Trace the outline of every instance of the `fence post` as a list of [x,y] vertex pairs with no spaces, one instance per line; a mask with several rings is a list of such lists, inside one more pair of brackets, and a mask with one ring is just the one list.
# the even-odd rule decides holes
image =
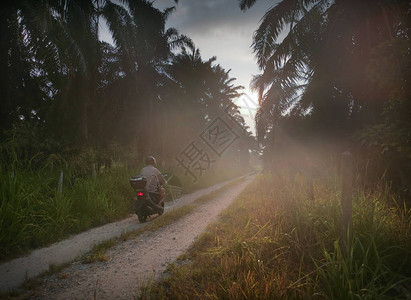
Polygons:
[[61,193],[62,193],[63,185],[63,170],[61,170],[58,184],[58,192]]
[[353,184],[353,160],[352,156],[350,152],[347,151],[342,154],[342,163],[341,167],[342,177],[342,192],[341,205],[342,209],[341,228],[341,240],[347,247],[351,241],[352,231],[352,206]]

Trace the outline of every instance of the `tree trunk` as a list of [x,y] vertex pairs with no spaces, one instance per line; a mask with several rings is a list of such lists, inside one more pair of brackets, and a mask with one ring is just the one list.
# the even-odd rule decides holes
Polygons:
[[87,97],[82,101],[81,105],[80,120],[80,133],[81,141],[85,143],[89,142],[88,141],[88,99]]

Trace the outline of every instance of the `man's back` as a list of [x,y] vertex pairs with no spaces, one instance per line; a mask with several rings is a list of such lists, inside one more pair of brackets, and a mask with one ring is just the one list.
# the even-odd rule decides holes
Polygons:
[[164,185],[166,182],[159,170],[152,165],[148,165],[142,169],[140,173],[143,176],[147,178],[147,182],[146,189],[150,192],[158,192],[158,183]]

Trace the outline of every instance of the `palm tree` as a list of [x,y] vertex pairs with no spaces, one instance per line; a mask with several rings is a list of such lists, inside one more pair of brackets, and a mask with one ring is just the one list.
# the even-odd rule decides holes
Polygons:
[[[353,122],[368,122],[379,115],[382,105],[372,102],[376,97],[367,83],[366,67],[370,60],[372,51],[376,46],[392,37],[394,28],[402,18],[400,8],[407,12],[407,1],[396,1],[392,2],[376,1],[283,0],[268,10],[254,36],[253,47],[259,66],[264,73],[255,77],[252,86],[259,91],[261,108],[256,120],[260,136],[264,139],[267,135],[266,131],[273,130],[282,116],[287,113],[302,115],[309,113],[313,122],[317,124],[316,129],[320,131],[328,130],[330,135],[344,137],[360,125]],[[255,1],[239,0],[241,9],[246,9],[253,5]],[[281,33],[286,33],[286,37],[281,40]]]

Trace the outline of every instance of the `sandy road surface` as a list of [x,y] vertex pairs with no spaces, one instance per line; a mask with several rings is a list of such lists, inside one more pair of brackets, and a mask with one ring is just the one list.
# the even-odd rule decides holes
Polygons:
[[[100,299],[133,299],[137,289],[151,278],[155,278],[163,272],[169,263],[174,261],[178,256],[184,252],[209,223],[215,220],[221,211],[227,207],[255,176],[248,176],[245,180],[226,190],[211,201],[197,208],[194,212],[170,225],[153,233],[148,232],[120,244],[109,250],[108,255],[111,259],[107,262],[100,262],[87,265],[75,262],[65,269],[51,276],[45,278],[45,283],[31,293],[31,298],[42,299],[93,299],[94,294]],[[33,253],[38,259],[47,261],[46,265],[53,263],[53,256],[58,256],[70,262],[76,257],[88,251],[92,245],[114,236],[118,236],[125,231],[138,228],[145,224],[139,224],[134,216],[118,223],[108,224],[52,246],[48,253],[43,251],[42,255]],[[200,196],[219,188],[226,183],[222,183],[212,187],[186,196],[174,204],[175,208],[191,202]],[[4,264],[0,268],[0,281],[3,286],[4,279],[14,271],[13,266]],[[103,237],[103,233],[110,230],[117,232],[113,236]],[[17,261],[27,267],[28,261],[25,257],[26,261]],[[36,264],[32,257],[31,265]],[[90,246],[84,247],[84,243]]]

